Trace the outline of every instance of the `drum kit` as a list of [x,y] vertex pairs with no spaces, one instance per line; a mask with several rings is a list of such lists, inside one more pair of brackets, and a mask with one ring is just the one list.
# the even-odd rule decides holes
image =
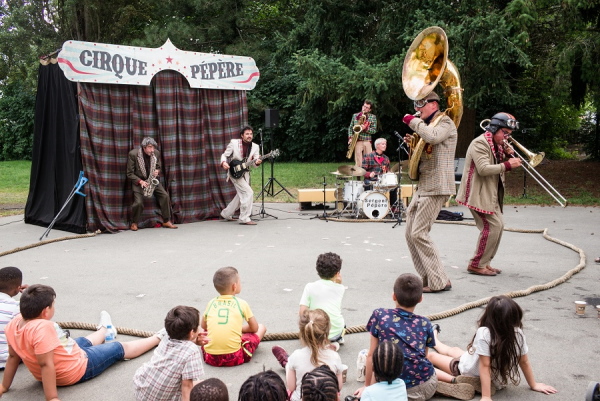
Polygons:
[[337,171],[330,173],[336,176],[336,209],[340,216],[347,214],[350,218],[357,219],[383,220],[387,216],[395,220],[400,220],[404,211],[404,206],[400,196],[396,196],[396,202],[390,206],[390,193],[399,190],[399,176],[401,176],[401,165],[397,164],[387,173],[382,174],[370,185],[366,185],[360,177],[364,177],[367,171],[360,166],[341,165]]

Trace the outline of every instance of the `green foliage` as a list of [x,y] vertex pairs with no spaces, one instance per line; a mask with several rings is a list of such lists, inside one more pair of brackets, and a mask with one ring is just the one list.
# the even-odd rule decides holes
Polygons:
[[0,98],[0,160],[6,160],[31,159],[33,139],[35,96],[24,84],[16,82],[5,86]]

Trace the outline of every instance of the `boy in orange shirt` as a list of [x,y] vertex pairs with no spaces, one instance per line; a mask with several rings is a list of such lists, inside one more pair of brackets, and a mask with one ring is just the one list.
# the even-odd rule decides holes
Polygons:
[[55,312],[55,291],[49,286],[36,284],[28,287],[22,294],[20,301],[20,313],[6,326],[6,335],[9,347],[9,354],[0,391],[0,395],[8,391],[21,360],[37,380],[42,382],[46,400],[58,400],[57,386],[66,386],[86,381],[98,375],[111,365],[120,360],[136,358],[159,344],[163,332],[147,338],[122,343],[118,342],[104,343],[108,326],[112,326],[110,315],[103,310],[97,331],[87,336],[74,339],[51,320]]

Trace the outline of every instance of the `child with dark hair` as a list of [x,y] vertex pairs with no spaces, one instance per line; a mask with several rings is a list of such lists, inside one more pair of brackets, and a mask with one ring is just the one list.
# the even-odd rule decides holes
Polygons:
[[5,328],[9,347],[9,354],[0,391],[0,395],[8,390],[13,380],[19,364],[22,361],[37,380],[42,382],[46,400],[58,399],[57,386],[67,386],[86,381],[97,376],[117,361],[136,358],[156,346],[160,341],[159,333],[147,338],[126,342],[117,342],[105,343],[108,326],[113,327],[110,316],[106,311],[102,311],[97,331],[87,336],[74,339],[51,320],[55,312],[55,291],[49,286],[36,284],[28,287],[22,294],[20,301],[21,315],[17,315]]
[[408,401],[405,383],[400,377],[402,372],[404,359],[402,351],[399,345],[389,341],[385,340],[380,342],[375,349],[372,358],[373,371],[375,376],[376,383],[366,387],[362,393],[361,401]]
[[329,331],[329,318],[325,311],[318,309],[313,310],[305,310],[300,317],[299,324],[299,337],[304,347],[293,352],[288,358],[287,354],[283,348],[277,346],[273,347],[273,352],[282,365],[286,370],[286,376],[287,388],[290,393],[290,401],[300,401],[301,395],[302,378],[307,373],[322,365],[327,365],[333,371],[340,389],[343,383],[343,379],[342,374],[345,367],[342,364],[339,354],[329,347],[330,344],[327,338]]
[[229,401],[229,396],[227,387],[224,382],[217,378],[209,378],[195,385],[192,390],[190,394],[190,401]]
[[492,297],[478,322],[479,327],[471,342],[467,345],[468,352],[456,347],[451,347],[440,342],[436,333],[436,344],[434,348],[437,352],[428,354],[428,359],[442,372],[438,373],[440,380],[449,382],[468,383],[473,385],[476,391],[482,393],[481,401],[489,401],[497,388],[504,388],[510,380],[514,385],[519,385],[520,377],[518,369],[520,367],[531,389],[546,394],[552,394],[558,391],[551,386],[536,382],[531,365],[528,358],[528,348],[522,328],[523,311],[512,298],[503,295]]
[[242,385],[239,392],[238,401],[288,401],[288,396],[283,379],[276,373],[271,370],[269,370],[249,377]]
[[208,332],[208,336],[213,340],[203,347],[205,362],[212,366],[236,366],[250,361],[261,340],[266,332],[266,327],[258,323],[246,301],[235,296],[240,293],[242,288],[239,274],[237,269],[233,267],[224,267],[217,270],[213,277],[213,285],[220,295],[209,302],[201,319],[201,327]]
[[[421,278],[413,274],[407,273],[399,276],[394,283],[394,289],[392,297],[396,305],[393,309],[381,308],[374,310],[366,326],[371,335],[370,345],[366,362],[365,387],[370,385],[375,382],[373,372],[373,355],[379,343],[386,340],[396,343],[401,347],[404,357],[403,368],[400,378],[405,382],[408,398],[412,401],[424,401],[433,397],[436,391],[443,395],[465,400],[471,400],[475,394],[472,386],[468,384],[457,384],[439,383],[433,365],[427,358],[428,348],[436,346],[431,323],[428,318],[414,314],[415,306],[422,301],[423,285]],[[366,387],[356,390],[355,395],[361,395]]]
[[29,286],[22,284],[22,272],[16,267],[9,266],[0,269],[0,369],[4,369],[8,356],[8,345],[6,339],[5,329],[7,324],[19,313],[19,302],[13,298]]
[[345,288],[342,284],[341,267],[342,269],[342,260],[339,255],[330,252],[319,255],[316,264],[316,269],[320,279],[314,282],[306,284],[300,301],[299,316],[307,309],[322,309],[328,314],[331,326],[328,337],[331,342],[336,342],[340,344],[344,342],[343,338],[345,325],[341,310],[342,300],[345,292]]
[[322,365],[309,372],[305,373],[302,379],[301,393],[302,395],[301,401],[335,401],[339,400],[340,392],[339,382],[335,373],[326,365]]
[[165,330],[167,335],[162,340],[156,349],[150,361],[138,368],[134,376],[135,393],[136,399],[142,401],[180,400],[189,401],[192,388],[204,377],[202,361],[202,354],[198,346],[207,343],[206,333],[199,330],[200,313],[197,309],[189,306],[177,306],[169,311],[165,319]]

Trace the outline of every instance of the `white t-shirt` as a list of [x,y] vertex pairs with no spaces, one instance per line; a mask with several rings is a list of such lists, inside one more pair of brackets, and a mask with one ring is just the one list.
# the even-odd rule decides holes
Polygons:
[[[286,366],[286,373],[289,371],[295,371],[296,379],[296,389],[292,394],[290,400],[293,401],[300,401],[301,399],[300,395],[302,378],[304,374],[313,370],[317,367],[312,364],[310,359],[311,355],[310,348],[305,347],[295,351],[289,356],[287,365]],[[338,353],[328,348],[320,350],[319,361],[324,364],[328,365],[335,374],[341,374],[343,370],[341,359]]]
[[306,284],[299,304],[305,306],[311,310],[318,309],[324,310],[329,315],[331,327],[328,338],[332,339],[340,335],[344,328],[344,319],[341,312],[342,299],[345,291],[344,285],[329,280],[319,279],[321,280]]
[[8,344],[6,339],[5,330],[6,326],[16,315],[20,313],[19,302],[11,297],[7,293],[0,292],[0,368],[4,368],[8,357]]
[[[461,374],[467,376],[476,377],[480,377],[479,366],[479,356],[490,356],[490,349],[491,335],[489,329],[486,327],[479,327],[476,333],[471,350],[464,353],[460,358],[458,368]],[[520,355],[524,355],[528,353],[528,347],[526,343],[525,336],[520,328],[515,328],[518,344],[521,351]]]

